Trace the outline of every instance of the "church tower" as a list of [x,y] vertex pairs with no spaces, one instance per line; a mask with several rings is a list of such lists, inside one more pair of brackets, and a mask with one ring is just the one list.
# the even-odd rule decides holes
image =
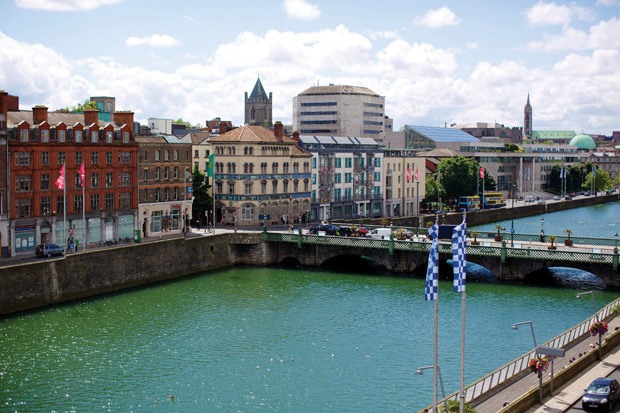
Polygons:
[[530,103],[530,98],[528,92],[527,102],[524,108],[524,114],[523,137],[525,139],[532,139],[532,107]]
[[254,125],[263,126],[268,128],[272,127],[272,93],[270,92],[268,98],[259,77],[249,97],[247,92],[245,92],[245,125]]

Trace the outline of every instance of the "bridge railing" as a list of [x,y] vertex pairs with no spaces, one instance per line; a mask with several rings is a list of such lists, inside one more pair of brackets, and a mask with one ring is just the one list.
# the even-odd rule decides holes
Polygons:
[[[466,386],[464,390],[466,402],[470,402],[498,386],[522,372],[529,369],[529,362],[535,355],[535,351],[533,350],[510,362],[478,380]],[[584,335],[589,334],[589,330],[592,324],[597,321],[596,314],[590,318],[544,343],[543,346],[547,346],[557,348],[564,348],[569,347],[577,340],[581,339]],[[598,312],[598,316],[602,320],[611,315],[615,306],[620,306],[620,297],[604,307]],[[448,400],[457,400],[458,394],[458,390],[445,398]]]
[[[302,235],[300,240],[300,234],[289,233],[267,232],[262,235],[266,241],[297,243],[316,245],[325,245],[341,247],[384,249],[388,250],[391,248],[395,251],[430,252],[431,241],[421,239],[417,241],[375,239],[359,237],[328,236],[318,235]],[[470,243],[467,247],[467,255],[476,256],[503,257],[501,252],[505,251],[505,257],[510,258],[579,262],[585,262],[605,264],[613,264],[614,255],[610,253],[569,250],[550,250],[546,247],[536,248],[535,245],[523,248],[515,248],[487,245],[474,245]],[[443,254],[452,254],[451,241],[439,242],[439,252]]]

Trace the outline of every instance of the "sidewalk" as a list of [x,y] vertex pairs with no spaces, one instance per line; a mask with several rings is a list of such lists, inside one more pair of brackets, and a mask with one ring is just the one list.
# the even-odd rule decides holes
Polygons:
[[534,407],[528,410],[527,413],[561,413],[569,409],[573,405],[579,402],[584,393],[584,389],[588,387],[593,380],[600,377],[607,377],[620,366],[620,345],[610,353],[605,356],[602,361],[599,361],[560,389],[560,392],[551,398],[547,398],[543,401],[543,405]]
[[[479,412],[496,412],[500,410],[504,407],[504,403],[511,402],[524,394],[532,388],[538,388],[538,377],[534,374],[526,374],[525,376],[499,391],[483,401],[472,406]],[[561,358],[556,358],[554,362],[554,370],[556,373],[562,370],[564,366],[568,366],[571,359],[578,359],[580,354],[591,351],[597,351],[597,349],[593,349],[589,346],[598,341],[598,337],[593,337],[588,335],[583,339],[565,352],[565,357]],[[604,357],[603,361],[599,361],[584,372],[580,373],[578,377],[572,380],[576,381],[579,378],[584,377],[592,371],[595,378],[601,376],[605,376],[615,369],[614,363],[620,364],[620,346]],[[583,394],[583,390],[593,379],[583,379],[589,383],[579,385],[569,391],[567,387],[572,385],[573,381],[559,389],[554,389],[555,396],[548,402],[556,404],[568,403],[569,398],[575,398],[573,403],[579,399]],[[620,328],[620,317],[615,317],[608,322],[610,332],[615,331],[616,327]],[[564,410],[540,410],[540,412],[558,412]],[[606,369],[610,368],[614,366],[611,371],[605,374],[606,370],[599,370],[599,367]],[[527,412],[537,412],[536,408],[542,408],[538,405]],[[555,401],[555,398],[560,396],[565,398]],[[607,359],[613,356],[617,357],[618,361],[615,359]],[[563,392],[568,392],[566,396],[561,396]],[[546,400],[543,407],[547,406]],[[570,407],[570,404],[565,407]]]

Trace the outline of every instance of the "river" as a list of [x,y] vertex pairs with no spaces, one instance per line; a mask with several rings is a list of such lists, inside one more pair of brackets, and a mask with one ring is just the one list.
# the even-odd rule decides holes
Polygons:
[[[417,410],[432,402],[432,374],[415,375],[416,368],[433,364],[433,302],[424,302],[423,279],[306,269],[238,267],[24,313],[0,319],[0,401],[4,411],[215,411],[287,410],[292,411],[355,411],[368,412]],[[537,342],[542,343],[593,315],[591,300],[577,300],[574,295],[588,284],[577,282],[559,287],[532,286],[470,279],[467,288],[466,383],[472,382],[533,348],[530,329],[511,330],[512,323],[533,320]],[[449,281],[440,281],[439,360],[447,393],[459,389],[461,295],[453,292]],[[597,290],[594,295],[599,308],[617,298],[617,292]],[[607,214],[607,206],[592,207]]]

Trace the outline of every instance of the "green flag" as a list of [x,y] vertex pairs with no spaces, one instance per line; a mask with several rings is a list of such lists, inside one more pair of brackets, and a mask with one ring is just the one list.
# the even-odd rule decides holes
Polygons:
[[207,170],[207,176],[210,177],[214,177],[214,172],[213,168],[214,164],[215,154],[211,154],[209,157],[209,164]]

